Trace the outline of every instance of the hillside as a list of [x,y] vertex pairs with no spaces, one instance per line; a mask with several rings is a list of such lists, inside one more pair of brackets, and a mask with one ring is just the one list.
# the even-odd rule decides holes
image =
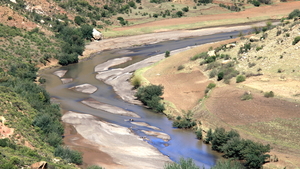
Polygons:
[[[167,107],[167,115],[175,117],[184,113],[180,110],[192,110],[196,119],[202,122],[202,128],[207,132],[208,128],[224,127],[227,129],[234,129],[240,132],[243,138],[254,140],[271,145],[272,149],[270,155],[278,157],[279,162],[272,162],[265,164],[264,168],[296,168],[300,166],[299,161],[299,142],[300,136],[298,131],[299,125],[300,110],[299,105],[299,66],[300,62],[298,57],[299,53],[299,44],[293,41],[299,36],[298,31],[300,27],[298,19],[292,20],[283,20],[277,27],[267,22],[265,27],[261,28],[255,28],[258,34],[243,36],[239,38],[216,43],[203,45],[181,53],[173,55],[167,58],[143,73],[143,76],[153,84],[160,84],[164,86],[164,93],[163,98],[168,102],[174,103]],[[205,87],[210,83],[215,83],[217,87],[209,90]],[[246,81],[236,82],[238,75],[245,77]],[[266,93],[273,91],[274,97],[267,97]],[[216,53],[208,56],[208,53]],[[244,97],[249,94],[252,97]]]

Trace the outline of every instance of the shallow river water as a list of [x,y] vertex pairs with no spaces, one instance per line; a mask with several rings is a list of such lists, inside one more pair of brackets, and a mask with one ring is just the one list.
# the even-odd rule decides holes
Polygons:
[[[66,111],[71,111],[95,115],[96,116],[105,121],[117,124],[126,127],[130,127],[137,135],[146,137],[150,140],[148,142],[164,154],[169,156],[170,160],[177,161],[182,157],[187,158],[192,158],[198,166],[204,166],[208,168],[214,165],[221,156],[215,152],[211,151],[211,147],[202,143],[202,141],[197,140],[195,134],[191,131],[177,129],[172,127],[172,122],[165,115],[152,112],[152,111],[141,106],[128,103],[124,101],[113,91],[112,87],[95,78],[96,74],[94,71],[95,66],[108,60],[121,57],[132,57],[132,60],[123,64],[113,67],[124,67],[144,59],[151,56],[163,53],[168,50],[169,51],[186,47],[208,43],[228,39],[237,36],[239,32],[235,32],[225,33],[183,39],[175,41],[171,41],[148,45],[123,49],[119,49],[100,52],[88,60],[75,64],[41,72],[41,76],[47,79],[46,90],[50,93],[51,97],[56,99],[60,104],[62,109]],[[132,124],[127,120],[133,117],[122,116],[95,109],[82,104],[81,101],[89,98],[92,98],[101,102],[134,112],[142,118],[132,118],[137,122],[145,122],[153,126],[160,128],[162,132],[166,133],[171,137],[171,141],[164,141],[153,136],[149,136],[142,132],[143,129],[150,130],[149,128]],[[91,84],[97,87],[98,90],[92,94],[87,94],[68,89],[68,88],[86,83]],[[63,78],[73,78],[74,80],[69,83],[63,84],[59,77],[56,76],[52,73],[58,70],[68,70]]]

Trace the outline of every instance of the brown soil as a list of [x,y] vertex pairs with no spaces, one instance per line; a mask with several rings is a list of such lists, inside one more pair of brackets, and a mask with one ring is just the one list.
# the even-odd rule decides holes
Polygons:
[[[150,82],[150,83],[158,85],[161,84],[164,86],[164,99],[173,103],[174,103],[178,111],[182,110],[186,111],[192,109],[198,103],[199,99],[203,98],[205,93],[204,92],[207,86],[211,81],[203,74],[199,67],[191,64],[189,64],[189,58],[203,51],[207,51],[211,47],[215,48],[215,47],[235,41],[237,40],[235,39],[228,40],[212,44],[206,44],[195,48],[172,56],[162,61],[158,64],[154,66],[149,70],[142,75],[147,78]],[[178,71],[177,69],[181,64],[185,67],[182,71]]]
[[242,125],[250,123],[269,121],[279,118],[287,119],[300,117],[300,104],[286,101],[275,98],[267,98],[263,96],[263,93],[252,93],[254,99],[246,101],[242,101],[241,97],[247,90],[234,87],[235,86],[224,86],[226,87],[215,88],[212,92],[207,102],[206,106],[209,111],[213,113],[224,122],[228,124],[233,126],[238,125]]
[[[30,21],[24,17],[20,15],[19,14],[8,7],[2,6],[0,6],[0,15],[1,15],[0,19],[0,23],[7,24],[5,25],[11,26],[15,26],[15,27],[24,29],[31,30],[37,27],[37,23],[36,25],[35,23]],[[9,16],[13,18],[10,21],[8,18]]]
[[281,19],[282,16],[285,16],[293,10],[296,9],[300,8],[300,3],[299,1],[295,1],[293,2],[289,2],[271,5],[261,7],[257,8],[252,8],[244,11],[231,13],[221,14],[192,17],[186,18],[187,17],[181,18],[175,18],[169,19],[150,22],[137,25],[130,26],[117,28],[113,29],[116,31],[122,31],[137,28],[149,27],[164,26],[171,26],[181,24],[179,25],[189,24],[206,21],[215,20],[224,20],[245,19],[245,22],[250,22],[252,18],[268,16],[270,20],[271,19]]

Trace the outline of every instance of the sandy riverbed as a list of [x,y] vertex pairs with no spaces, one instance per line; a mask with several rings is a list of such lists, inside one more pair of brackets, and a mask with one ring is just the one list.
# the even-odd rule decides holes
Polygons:
[[[166,162],[170,162],[169,158],[163,155],[155,148],[150,145],[137,135],[133,134],[131,130],[125,127],[110,123],[101,121],[95,117],[91,115],[87,114],[82,114],[69,111],[70,112],[65,113],[62,118],[63,122],[73,125],[78,133],[85,139],[89,141],[91,145],[105,153],[109,155],[113,160],[114,164],[110,165],[105,164],[98,161],[98,165],[106,166],[106,168],[119,169],[123,168],[125,169],[129,168],[152,169],[158,169],[162,168]],[[166,136],[163,138],[168,139]]]

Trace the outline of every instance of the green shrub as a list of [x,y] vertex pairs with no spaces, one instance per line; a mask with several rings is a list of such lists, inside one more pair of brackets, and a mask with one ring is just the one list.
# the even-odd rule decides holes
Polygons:
[[85,22],[84,18],[83,18],[79,16],[75,16],[74,21],[77,25],[81,25],[82,23],[86,23]]
[[176,119],[173,123],[173,125],[172,123],[173,127],[182,128],[186,129],[191,128],[195,126],[196,126],[196,121],[197,120],[193,119],[193,115],[192,111],[188,110],[190,111],[186,112],[183,111],[183,115],[184,113],[183,117],[179,116]]
[[211,142],[213,138],[213,133],[211,128],[210,128],[207,133],[205,138],[203,142],[207,144],[211,143]]
[[254,6],[259,7],[260,6],[260,2],[255,0],[253,0],[252,3]]
[[179,65],[177,68],[178,72],[179,71],[185,68],[183,65]]
[[298,37],[295,37],[293,42],[292,43],[293,45],[297,44],[300,40],[300,36],[296,36]]
[[253,97],[251,93],[247,92],[246,92],[242,95],[241,99],[242,101],[249,100],[253,99]]
[[203,52],[199,54],[197,54],[189,59],[192,61],[194,61],[198,59],[199,58],[204,58],[204,59],[208,57],[208,56],[207,52]]
[[197,139],[200,139],[198,140],[202,139],[202,129],[201,128],[199,129],[195,132]]
[[224,72],[219,72],[217,76],[217,81],[221,81],[224,77]]
[[170,55],[170,51],[166,51],[165,54],[165,58],[169,57]]
[[60,157],[65,160],[71,163],[78,164],[82,164],[82,156],[78,151],[72,150],[67,147],[66,147],[59,146],[55,149],[54,154],[56,157]]
[[205,70],[210,70],[218,67],[221,66],[221,63],[217,62],[213,62],[208,64],[207,65],[207,66]]
[[218,72],[216,71],[218,70],[214,69],[212,70],[211,70],[209,74],[209,78],[212,78],[216,76]]
[[176,14],[176,16],[180,18],[181,17],[183,16],[183,12],[181,11],[177,11]]
[[136,89],[140,87],[141,85],[141,79],[136,76],[135,76],[131,79],[131,83],[134,87],[134,89]]
[[244,75],[240,75],[236,77],[236,83],[238,83],[242,82],[246,80],[246,77]]
[[217,86],[216,85],[215,83],[210,83],[207,87],[209,89],[211,89]]
[[274,97],[274,92],[272,91],[268,92],[266,92],[264,93],[264,97],[269,98],[270,97]]
[[188,6],[183,8],[182,9],[183,12],[188,12],[189,11],[189,7]]
[[150,86],[145,86],[139,87],[137,92],[135,95],[143,104],[148,106],[154,110],[154,111],[159,112],[163,112],[165,108],[164,109],[164,105],[160,103],[161,99],[160,96],[164,95],[163,94],[163,86],[161,85],[148,85]]
[[288,16],[288,19],[294,19],[292,18],[299,17],[300,15],[300,10],[298,9],[293,10]]

